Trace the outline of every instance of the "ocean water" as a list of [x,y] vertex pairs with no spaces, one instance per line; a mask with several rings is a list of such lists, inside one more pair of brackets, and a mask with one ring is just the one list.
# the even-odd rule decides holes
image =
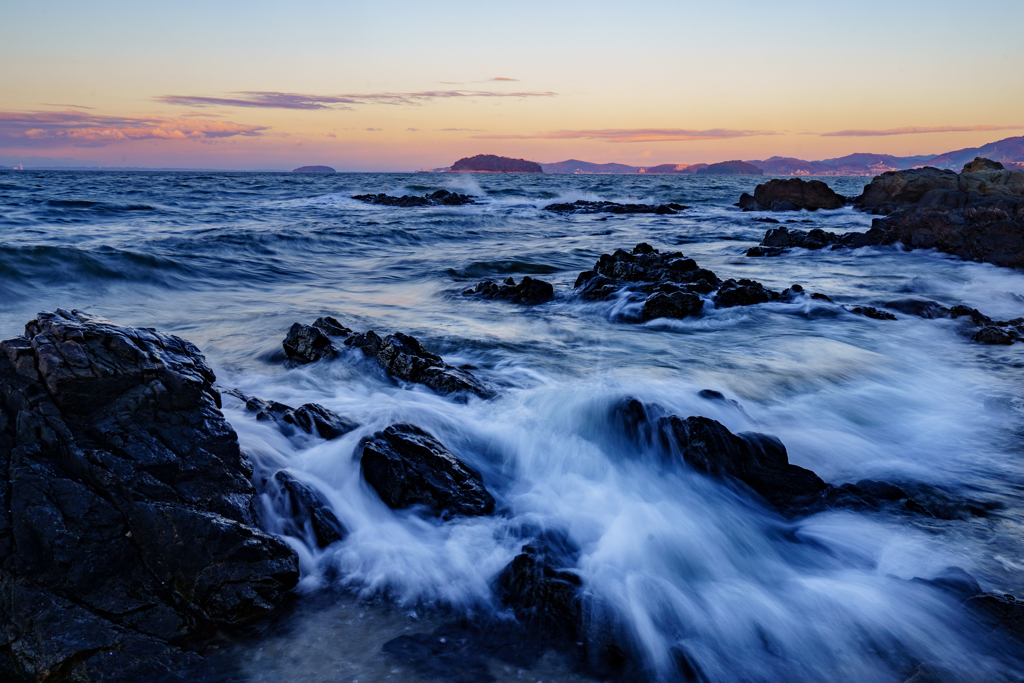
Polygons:
[[[922,582],[955,565],[973,574],[985,590],[1024,595],[1024,465],[1022,459],[1024,345],[989,347],[972,343],[953,320],[873,320],[846,312],[842,304],[875,305],[908,296],[971,306],[996,319],[1024,316],[1024,274],[938,254],[884,248],[792,253],[762,260],[744,256],[769,226],[731,206],[758,178],[678,176],[479,176],[448,174],[79,173],[0,172],[0,335],[11,337],[40,310],[79,308],[123,324],[156,327],[197,343],[216,370],[220,386],[293,405],[315,401],[362,425],[338,440],[286,437],[227,398],[224,410],[262,478],[282,468],[317,489],[352,533],[343,541],[320,550],[306,538],[287,538],[302,558],[298,605],[278,626],[228,648],[237,682],[437,680],[381,651],[397,635],[430,633],[451,618],[507,619],[491,588],[495,575],[518,553],[530,528],[563,532],[581,549],[577,565],[592,609],[617,628],[651,680],[754,681],[903,681],[921,661],[959,681],[1021,681],[1020,646],[978,623],[948,595]],[[607,422],[610,407],[627,396],[662,404],[678,415],[711,416],[734,432],[759,431],[780,437],[794,462],[837,484],[866,478],[924,484],[995,507],[989,516],[952,520],[841,510],[787,520],[726,484],[680,468],[667,471],[636,454]],[[684,253],[723,278],[751,277],[778,291],[796,282],[833,299],[705,311],[701,318],[633,324],[638,301],[582,302],[573,296],[572,283],[598,256],[641,242]],[[418,424],[479,472],[499,504],[494,517],[442,521],[387,508],[361,479],[357,451],[360,439],[401,420]],[[354,350],[333,361],[291,368],[280,346],[288,326],[330,314],[353,329],[411,333],[453,365],[470,364],[478,376],[500,389],[497,398],[458,403],[415,385],[397,384]],[[541,210],[547,203],[579,199],[680,203],[692,207],[676,216],[559,216]],[[460,294],[481,280],[526,275],[554,283],[555,300],[532,308]],[[529,666],[487,661],[493,680],[576,681],[588,678],[560,653],[551,652]],[[480,205],[407,209],[366,205],[350,198],[360,193],[423,194],[440,188],[476,195]],[[776,215],[800,228],[866,230],[871,217],[846,210]],[[828,178],[840,194],[857,195],[866,178]],[[711,402],[698,396],[702,389],[718,390],[736,403]],[[682,673],[674,663],[681,650],[693,667]],[[266,524],[281,528],[267,497]]]

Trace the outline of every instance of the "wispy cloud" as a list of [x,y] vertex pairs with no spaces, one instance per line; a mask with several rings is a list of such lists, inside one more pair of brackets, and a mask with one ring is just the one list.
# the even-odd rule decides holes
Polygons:
[[96,108],[87,106],[70,104],[62,104],[44,103],[40,103],[40,106],[57,107],[88,110],[93,110]]
[[329,109],[338,110],[352,109],[353,105],[367,104],[416,105],[434,100],[464,98],[513,98],[556,97],[556,92],[499,92],[479,90],[431,90],[422,92],[331,95],[318,95],[261,91],[249,91],[230,93],[234,97],[211,97],[192,95],[168,95],[157,97],[157,101],[167,104],[182,106],[203,107],[217,106],[311,110]]
[[437,129],[441,132],[483,132],[483,129],[460,128],[452,127],[447,128]]
[[495,77],[489,80],[493,82],[518,82],[519,79],[504,77]]
[[372,127],[367,127],[365,130],[369,132],[377,132],[382,130],[383,129]]
[[226,121],[217,121],[188,118],[153,117],[123,117],[99,115],[68,110],[56,112],[0,112],[0,146],[19,146],[44,147],[65,144],[87,147],[95,147],[136,140],[188,140],[202,142],[211,142],[221,139],[240,136],[248,137],[260,135],[267,127],[238,124]]
[[487,135],[471,136],[477,139],[549,139],[553,140],[572,139],[584,139],[623,143],[642,142],[715,140],[756,136],[777,135],[775,131],[718,129],[702,130],[676,129],[600,129],[598,130],[563,130],[525,135]]
[[956,126],[922,127],[915,126],[889,129],[873,130],[865,130],[855,129],[821,133],[822,137],[867,137],[935,133],[966,132],[978,132],[1012,130],[1024,129],[1024,125],[997,126],[993,125],[977,125],[975,126]]

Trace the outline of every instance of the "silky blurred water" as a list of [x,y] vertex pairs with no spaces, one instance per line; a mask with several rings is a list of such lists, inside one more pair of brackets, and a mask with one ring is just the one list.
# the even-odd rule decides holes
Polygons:
[[[284,468],[322,493],[351,534],[323,551],[298,538],[287,539],[301,555],[303,596],[346,590],[335,606],[298,612],[287,630],[241,652],[245,681],[414,680],[417,675],[380,654],[380,645],[400,633],[430,631],[435,613],[501,616],[490,582],[520,549],[526,527],[560,530],[582,549],[576,568],[596,609],[621,628],[653,680],[677,678],[672,652],[684,651],[706,681],[900,681],[916,661],[947,669],[958,680],[1020,680],[1015,646],[975,624],[950,596],[919,582],[955,565],[972,573],[986,590],[1024,594],[1021,371],[1024,345],[988,348],[969,341],[953,320],[873,320],[846,312],[840,304],[875,305],[908,296],[971,306],[997,319],[1024,316],[1024,274],[932,253],[880,248],[792,253],[764,260],[743,255],[770,227],[731,205],[761,179],[740,177],[399,174],[257,174],[0,172],[0,335],[13,337],[40,309],[79,308],[124,324],[156,327],[196,342],[216,369],[221,386],[294,405],[314,401],[360,423],[360,429],[333,441],[285,436],[226,398],[225,411],[262,477]],[[660,403],[681,416],[706,415],[737,431],[759,431],[779,436],[793,461],[834,484],[866,478],[937,485],[954,495],[1002,505],[990,516],[950,521],[876,513],[828,512],[790,522],[727,486],[683,469],[668,471],[637,454],[607,423],[609,407],[626,396]],[[572,296],[572,282],[601,255],[642,242],[684,253],[722,277],[750,277],[778,291],[796,282],[833,299],[705,311],[703,317],[638,325],[626,322],[637,301],[583,303]],[[421,425],[480,473],[499,504],[495,517],[446,521],[387,509],[360,477],[358,440],[399,420]],[[353,329],[411,333],[452,364],[467,364],[501,391],[495,400],[456,403],[419,386],[398,385],[354,350],[331,362],[289,368],[279,346],[289,325],[331,314]],[[526,275],[553,282],[556,300],[534,308],[460,295],[480,280]],[[692,207],[676,215],[560,216],[541,210],[547,203],[579,199],[676,203]],[[407,209],[366,205],[350,198],[359,193],[424,194],[440,187],[476,195],[480,205]],[[775,215],[799,228],[866,230],[871,217],[847,210]],[[577,680],[554,653],[537,671],[490,669],[498,680]],[[865,178],[828,178],[840,194],[857,195]],[[739,405],[701,399],[701,389],[719,390]]]

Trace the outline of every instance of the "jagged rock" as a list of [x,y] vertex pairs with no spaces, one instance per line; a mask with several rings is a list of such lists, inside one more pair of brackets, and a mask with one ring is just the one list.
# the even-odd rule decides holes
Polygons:
[[330,337],[337,336],[346,337],[354,333],[352,330],[346,327],[334,318],[326,315],[325,317],[317,318],[312,325]]
[[225,390],[224,393],[234,396],[245,403],[247,410],[256,413],[257,420],[265,420],[292,425],[309,434],[329,440],[339,437],[357,428],[358,424],[333,412],[323,406],[314,403],[304,404],[296,409],[275,401],[269,401],[246,395],[236,390]]
[[390,196],[383,193],[352,196],[357,200],[378,205],[407,208],[444,205],[449,206],[472,204],[476,203],[475,197],[456,193],[445,190],[438,190],[433,193],[423,196],[411,196],[405,195],[401,197]]
[[974,341],[990,345],[1012,345],[1017,338],[1017,335],[1012,334],[1005,330],[994,326],[986,326],[977,331],[972,337]]
[[280,488],[282,501],[286,505],[279,511],[287,520],[284,531],[288,535],[300,538],[311,537],[318,547],[323,548],[346,537],[347,531],[330,508],[313,489],[297,480],[290,474],[282,470],[275,473],[273,480]]
[[543,210],[566,214],[591,214],[600,213],[623,214],[644,214],[671,215],[689,207],[673,203],[659,205],[639,204],[625,204],[607,201],[594,201],[578,200],[571,203],[556,203],[545,206]]
[[723,308],[752,305],[778,300],[780,297],[779,293],[768,289],[758,282],[747,279],[734,280],[730,279],[724,282],[714,297],[716,307]]
[[314,362],[319,360],[335,358],[337,351],[328,335],[318,327],[294,323],[289,330],[283,343],[283,347],[288,358],[302,364]]
[[787,251],[787,249],[783,247],[769,247],[755,246],[748,249],[745,256],[752,257],[772,257],[781,255]]
[[773,211],[833,209],[841,208],[846,202],[845,198],[831,190],[824,182],[816,180],[806,181],[798,178],[773,179],[756,187],[753,197],[745,193],[740,198],[738,205],[745,211],[769,210]]
[[397,509],[418,505],[424,506],[436,515],[489,515],[494,510],[494,499],[484,487],[480,475],[460,461],[432,436],[414,425],[400,422],[374,434],[362,446],[361,464],[364,478],[390,508]]
[[660,318],[682,318],[699,314],[703,308],[703,301],[697,294],[677,291],[669,293],[655,293],[646,300],[641,311],[641,317],[645,320]]
[[857,207],[875,212],[887,212],[902,204],[913,204],[918,202],[928,193],[934,190],[959,190],[959,175],[954,171],[927,167],[924,168],[887,172],[873,178],[854,202]]
[[490,281],[485,281],[477,284],[475,289],[467,290],[464,294],[474,294],[491,299],[499,298],[506,299],[518,304],[535,305],[549,301],[554,297],[553,286],[549,283],[525,275],[517,285],[512,277],[506,279],[500,286]]
[[902,312],[906,314],[927,319],[945,318],[950,317],[948,310],[937,303],[929,300],[913,299],[903,299],[890,301],[885,303],[885,307]]
[[375,359],[389,375],[406,381],[423,384],[442,394],[472,394],[485,398],[493,397],[493,392],[469,372],[449,365],[439,356],[427,352],[414,337],[399,332],[381,339],[373,330],[349,337],[344,343],[361,349],[367,356]]
[[0,667],[9,680],[147,680],[194,663],[197,657],[171,644],[209,624],[236,624],[268,613],[298,581],[298,560],[288,545],[258,529],[251,465],[239,449],[237,437],[219,410],[220,396],[213,387],[214,375],[197,348],[183,339],[151,330],[122,327],[79,312],[58,310],[27,323],[25,335],[0,344]]
[[876,308],[867,306],[858,306],[851,309],[849,312],[878,320],[897,320],[896,316],[888,312],[880,310]]
[[511,608],[520,622],[549,636],[574,640],[582,635],[582,578],[571,569],[580,553],[564,536],[549,536],[522,546],[522,550],[499,574],[495,581],[495,593],[504,605]]

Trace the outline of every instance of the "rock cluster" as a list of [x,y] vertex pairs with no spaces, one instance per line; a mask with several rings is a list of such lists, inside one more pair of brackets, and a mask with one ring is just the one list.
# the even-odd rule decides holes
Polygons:
[[499,285],[491,281],[484,281],[477,284],[475,288],[467,290],[462,294],[467,295],[477,295],[483,298],[492,299],[505,299],[517,304],[534,305],[545,303],[551,300],[554,295],[553,286],[545,281],[524,276],[518,284],[510,277]]
[[268,613],[298,581],[297,557],[286,544],[258,529],[251,465],[240,450],[236,435],[221,413],[214,375],[197,349],[185,340],[151,330],[122,327],[75,311],[56,310],[27,323],[24,336],[0,342],[0,677],[4,680],[150,680],[193,663],[195,656],[171,644],[211,624],[237,624]]
[[399,332],[382,338],[372,330],[357,335],[334,319],[329,317],[317,319],[312,325],[292,324],[282,345],[288,358],[294,362],[307,363],[336,357],[340,351],[334,342],[335,338],[344,337],[343,344],[361,349],[365,355],[373,359],[391,376],[405,381],[423,384],[442,394],[472,394],[485,398],[492,397],[493,391],[469,372],[449,365],[441,357],[427,351],[414,337]]
[[571,203],[556,203],[545,206],[543,210],[565,214],[593,214],[600,213],[623,214],[645,214],[672,215],[689,207],[674,203],[670,203],[658,205],[646,204],[619,203],[607,201],[594,201],[578,200]]
[[959,319],[963,321],[968,334],[973,341],[993,345],[1010,345],[1019,340],[1024,340],[1024,317],[1006,321],[994,320],[976,309],[961,305],[945,307],[933,301],[918,299],[902,299],[888,302],[884,305],[888,308],[927,319],[946,318]]
[[405,195],[398,197],[387,195],[383,193],[359,195],[353,196],[353,199],[377,205],[410,208],[428,206],[437,206],[441,205],[452,206],[464,205],[477,203],[474,197],[445,190],[439,190],[424,196],[413,196]]
[[811,211],[822,209],[838,209],[846,204],[846,198],[836,193],[823,182],[816,180],[807,181],[797,178],[774,179],[756,186],[753,196],[743,192],[737,205],[745,211],[792,211],[805,209]]
[[255,413],[257,420],[274,422],[281,426],[289,426],[281,430],[287,435],[296,428],[308,434],[331,440],[339,437],[357,428],[358,424],[333,412],[318,404],[312,403],[304,404],[296,409],[275,401],[269,401],[246,395],[236,390],[227,390],[222,393],[231,395],[241,400],[249,411]]
[[390,508],[397,509],[422,505],[435,515],[490,515],[494,509],[494,499],[483,485],[480,475],[459,460],[431,435],[412,424],[399,423],[375,434],[363,443],[360,461],[364,478]]

